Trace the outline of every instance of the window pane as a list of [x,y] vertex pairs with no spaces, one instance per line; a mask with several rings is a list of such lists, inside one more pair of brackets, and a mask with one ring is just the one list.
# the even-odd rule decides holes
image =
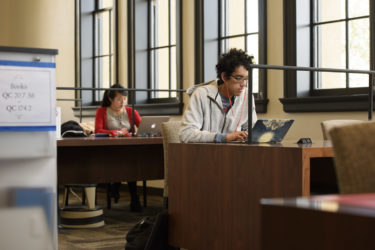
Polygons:
[[[320,40],[318,44],[318,67],[329,68],[339,68],[346,69],[346,63],[345,48],[346,44],[345,39],[345,22],[341,22],[339,23],[334,23],[330,24],[322,25],[318,27],[318,39],[320,36]],[[324,72],[318,74],[321,75],[320,88],[324,89],[331,88],[345,88],[346,84],[346,78],[345,74],[339,73],[328,73]]]
[[244,39],[244,37],[239,37],[237,38],[222,39],[221,42],[221,49],[220,54],[228,52],[231,48],[235,48],[245,50]]
[[[109,57],[98,57],[100,58],[95,58],[95,87],[104,88],[108,88],[112,85],[111,84],[110,80],[114,78],[110,78],[110,70]],[[95,97],[96,101],[101,101],[102,97],[102,93],[98,91],[95,92]],[[112,65],[112,69],[113,71],[113,67]]]
[[[349,68],[351,69],[370,70],[370,59],[369,57],[370,53],[369,42],[370,44],[369,35],[369,19],[368,18],[364,19],[354,20],[349,22]],[[369,79],[368,75],[360,74],[349,74],[349,87],[364,87],[368,86]]]
[[321,77],[321,89],[326,89],[341,88],[345,88],[346,86],[346,75],[343,73],[336,73],[322,72],[317,74]]
[[99,0],[99,9],[106,8],[112,8],[114,6],[113,1],[114,0]]
[[246,12],[247,18],[247,33],[249,33],[258,32],[259,28],[258,21],[258,0],[246,0],[247,2],[247,14]]
[[317,21],[322,22],[333,20],[341,19],[345,18],[345,1],[343,0],[317,0],[316,9]]
[[[256,64],[259,64],[259,47],[258,49],[259,44],[258,39],[258,35],[250,35],[248,36],[247,37],[247,53],[255,58],[254,59],[254,60]],[[257,69],[253,69],[253,93],[258,93],[259,91],[259,70]]]
[[[176,51],[176,47],[172,47],[171,50],[171,89],[177,89],[177,64]],[[171,92],[171,97],[176,97],[177,95],[177,93],[175,92]]]
[[169,0],[154,0],[155,4],[156,11],[155,20],[155,27],[156,31],[155,33],[157,37],[155,37],[155,41],[156,41],[155,47],[168,45],[169,24],[168,23],[169,12],[168,5]]
[[[165,49],[159,49],[152,51],[153,57],[152,65],[153,71],[152,84],[153,84],[152,88],[159,89],[169,89],[169,53],[168,48],[163,48]],[[158,98],[167,97],[169,96],[168,92],[163,92],[159,91],[161,92],[156,92],[152,94],[153,99],[154,98]]]
[[259,46],[258,35],[251,35],[247,36],[247,52],[250,56],[254,56],[254,59],[256,63],[259,63]]
[[176,6],[176,0],[170,0],[171,4],[171,36],[171,44],[175,45],[176,43]]
[[109,70],[111,75],[109,81],[110,79],[109,83],[109,87],[114,84],[117,83],[115,77],[115,71],[116,67],[115,60],[115,56],[110,56],[110,60],[111,64],[109,66]]
[[365,16],[369,15],[369,1],[367,0],[348,0],[349,4],[349,8],[348,6],[349,12],[349,17]]
[[109,88],[111,85],[110,78],[111,80],[110,63],[109,57],[104,57],[102,59],[103,69],[103,73],[102,80],[104,89],[105,88]]
[[236,38],[226,39],[228,42],[228,47],[227,51],[231,48],[235,48],[245,50],[245,42],[244,37],[238,37]]
[[[94,86],[92,87],[99,87],[101,86],[100,77],[102,74],[101,66],[99,58],[95,58],[94,61]],[[95,91],[95,101],[100,101],[102,96],[99,91]]]
[[246,0],[229,0],[231,1],[227,1],[227,7],[226,5],[228,17],[228,23],[226,27],[228,29],[226,33],[228,33],[225,35],[232,35],[241,34],[245,33],[244,24],[245,24],[244,11],[245,6],[244,5],[244,1]]
[[100,69],[101,74],[100,77],[101,87],[105,88],[109,88],[111,84],[110,81],[110,64],[109,57],[102,57],[98,59],[100,60],[99,61],[101,66],[101,71]]
[[259,91],[259,69],[254,69],[252,70],[253,72],[253,78],[252,76],[253,82],[253,93],[258,93]]
[[[96,14],[96,42],[95,47],[96,55],[108,55],[110,50],[110,20],[110,16],[108,11]],[[112,27],[112,35],[114,34],[113,31],[113,24]],[[111,44],[112,48],[111,48],[113,51],[113,44]],[[115,39],[111,38],[112,42]]]

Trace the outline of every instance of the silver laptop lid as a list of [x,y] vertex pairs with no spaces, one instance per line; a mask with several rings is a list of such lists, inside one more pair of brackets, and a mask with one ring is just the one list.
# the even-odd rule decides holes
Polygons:
[[162,133],[161,124],[168,121],[170,117],[168,116],[143,116],[139,127],[137,131],[137,136],[144,137],[158,137],[162,136]]

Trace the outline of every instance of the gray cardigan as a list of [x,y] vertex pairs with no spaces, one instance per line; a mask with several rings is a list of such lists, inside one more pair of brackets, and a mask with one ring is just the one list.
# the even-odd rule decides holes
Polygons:
[[[193,87],[191,92],[192,94],[189,104],[183,116],[181,128],[179,134],[180,140],[185,143],[192,142],[214,142],[215,135],[218,133],[224,133],[226,134],[234,132],[237,125],[237,131],[247,130],[248,110],[248,98],[244,91],[237,97],[233,106],[228,113],[224,112],[220,95],[219,95],[217,82],[215,80]],[[253,126],[257,119],[254,102],[254,97],[253,100]]]

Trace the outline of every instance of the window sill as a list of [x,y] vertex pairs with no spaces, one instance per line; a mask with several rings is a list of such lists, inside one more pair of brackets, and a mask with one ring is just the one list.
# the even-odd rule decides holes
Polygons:
[[[155,104],[137,104],[135,105],[135,109],[139,112],[141,116],[146,115],[144,116],[157,115],[182,115],[183,105],[182,103],[157,103],[159,104],[153,103]],[[82,106],[82,110],[80,107],[73,107],[73,112],[75,117],[80,117],[82,111],[82,117],[95,117],[96,111],[99,106]],[[127,105],[130,106],[132,105]]]
[[339,112],[352,111],[368,111],[368,94],[358,94],[360,95],[342,96],[326,96],[312,97],[290,98],[280,98],[280,102],[283,104],[283,108],[285,112],[331,112],[335,111]]
[[142,115],[181,115],[183,110],[183,103],[155,103],[151,104],[137,104],[135,105],[135,109]]

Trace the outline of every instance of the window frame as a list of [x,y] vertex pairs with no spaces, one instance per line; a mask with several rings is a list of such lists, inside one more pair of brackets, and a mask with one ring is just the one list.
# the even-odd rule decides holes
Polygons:
[[[326,21],[315,21],[315,14],[316,16],[315,10],[318,6],[317,0],[311,0],[311,22],[310,27],[312,36],[311,37],[311,53],[313,56],[311,57],[312,65],[316,65],[319,63],[317,61],[319,56],[317,47],[315,39],[317,35],[315,30],[315,26],[318,26],[335,23],[344,23],[345,25],[345,62],[345,69],[349,69],[350,60],[349,55],[349,22],[355,20],[366,18],[368,17],[370,20],[370,15],[366,16],[349,17],[348,2],[349,0],[345,0],[345,6],[346,4],[345,13],[345,17],[343,18]],[[349,88],[349,73],[345,73],[345,88],[329,89],[317,89],[315,85],[320,83],[320,79],[316,79],[317,77],[317,73],[312,73],[312,87],[311,94],[314,96],[323,96],[336,95],[340,96],[345,95],[362,94],[367,93],[367,86],[365,87]]]
[[[102,55],[96,55],[96,37],[97,37],[95,21],[95,15],[104,11],[108,11],[108,8],[98,8],[100,0],[92,0],[94,7],[94,11],[88,11],[87,13],[92,14],[85,17],[93,20],[82,20],[82,4],[86,1],[80,0],[75,0],[75,83],[76,81],[75,87],[90,88],[103,87],[101,86],[96,86],[97,81],[96,76],[96,66],[95,59],[104,56]],[[110,79],[112,81],[111,85],[118,82],[118,35],[118,0],[113,0],[114,5],[112,9],[112,13],[114,22],[114,34],[109,31],[109,40],[112,40],[114,45],[113,52],[109,51],[109,58],[114,57],[114,65],[112,65],[112,61],[110,59],[110,70],[112,66],[115,73],[110,72]],[[96,100],[96,97],[101,95],[94,91],[86,91],[78,90],[74,93],[77,100],[73,109],[75,113],[82,108],[89,111],[96,108],[100,104],[101,100]],[[82,66],[82,61],[88,58],[91,59],[92,67],[89,67],[86,71]],[[82,45],[84,43],[86,48],[87,44],[85,40],[92,41],[88,50],[84,51]],[[90,81],[85,80],[89,73],[92,76]],[[82,53],[87,53],[91,56],[85,58]],[[82,116],[92,116],[89,114],[85,114]],[[110,42],[110,44],[110,50],[112,47]]]
[[[127,0],[128,12],[128,88],[140,88],[142,89],[151,88],[151,50],[151,39],[150,37],[152,33],[150,16],[151,6],[151,0],[146,1],[142,0]],[[181,92],[176,92],[176,98],[151,98],[151,93],[140,91],[136,93],[129,93],[128,103],[134,103],[137,110],[143,115],[181,115],[183,110],[183,101]],[[182,62],[181,58],[182,52],[182,0],[176,0],[176,63],[177,90],[182,88]],[[144,65],[147,65],[146,75],[144,72]],[[144,21],[144,16],[149,17]]]
[[[314,74],[310,72],[298,72],[289,70],[284,72],[284,98],[279,98],[282,104],[285,112],[320,112],[343,111],[364,111],[368,109],[368,87],[343,89],[314,89]],[[292,0],[283,2],[284,30],[284,65],[293,66],[304,66],[311,67],[314,63],[313,55],[314,51],[313,30],[311,27],[313,20],[313,0]],[[374,41],[375,29],[374,21],[375,9],[375,4],[370,0],[370,69],[374,71],[375,49]],[[306,45],[308,46],[300,46],[302,44]]]
[[[156,62],[156,58],[155,51],[163,49],[168,49],[168,89],[172,89],[172,70],[171,66],[172,58],[172,50],[173,48],[177,49],[177,39],[175,39],[175,43],[172,43],[171,34],[172,23],[171,22],[171,0],[168,0],[168,8],[169,12],[168,19],[168,45],[154,46],[154,45],[158,31],[157,33],[156,29],[158,26],[156,22],[153,22],[152,17],[155,17],[155,15],[151,13],[149,23],[150,35],[149,33],[148,60],[150,69],[149,76],[149,88],[154,88],[159,85],[157,71],[158,73],[158,65]],[[148,98],[150,103],[161,98],[156,98],[151,95],[158,93],[156,92],[148,92]],[[156,11],[152,9],[153,5],[150,0],[149,6],[151,11],[149,12]],[[172,91],[168,91],[168,99],[172,98]],[[156,9],[156,5],[154,8]]]
[[[100,9],[96,6],[93,15],[98,14],[108,12],[110,21],[109,24],[109,43],[108,54],[101,54],[100,47],[101,38],[104,38],[103,34],[103,30],[99,29],[94,21],[94,28],[93,26],[94,34],[94,51],[93,56],[94,66],[94,86],[99,88],[103,88],[104,84],[101,80],[100,73],[105,70],[102,67],[98,66],[99,71],[96,71],[95,69],[100,62],[100,58],[108,57],[109,61],[109,84],[110,86],[118,82],[117,80],[113,81],[112,77],[117,74],[118,70],[115,68],[114,74],[112,73],[112,69],[114,65],[112,65],[112,58],[115,57],[115,59],[117,54],[116,51],[118,50],[113,50],[112,45],[116,40],[117,35],[116,32],[112,38],[112,25],[116,25],[116,21],[112,24],[112,20],[113,11],[116,16],[117,10],[116,5],[113,8],[100,8]],[[94,102],[96,104],[100,104],[102,99],[102,95],[104,91],[101,92],[95,91]],[[96,0],[96,5],[97,5],[100,0]],[[118,2],[114,0],[114,6]],[[99,77],[96,77],[95,73],[97,73]],[[114,21],[116,17],[115,16]]]
[[[215,66],[219,58],[221,49],[221,42],[229,36],[222,37],[221,32],[221,18],[222,14],[221,5],[221,0],[195,0],[195,81],[196,85],[216,78]],[[259,55],[259,64],[266,64],[267,60],[267,1],[258,0],[258,7],[259,19],[258,23],[259,27],[258,31],[259,43],[258,51]],[[257,113],[266,113],[268,101],[267,96],[267,74],[265,70],[259,70],[259,94],[254,94]],[[247,32],[242,35],[246,36]]]

